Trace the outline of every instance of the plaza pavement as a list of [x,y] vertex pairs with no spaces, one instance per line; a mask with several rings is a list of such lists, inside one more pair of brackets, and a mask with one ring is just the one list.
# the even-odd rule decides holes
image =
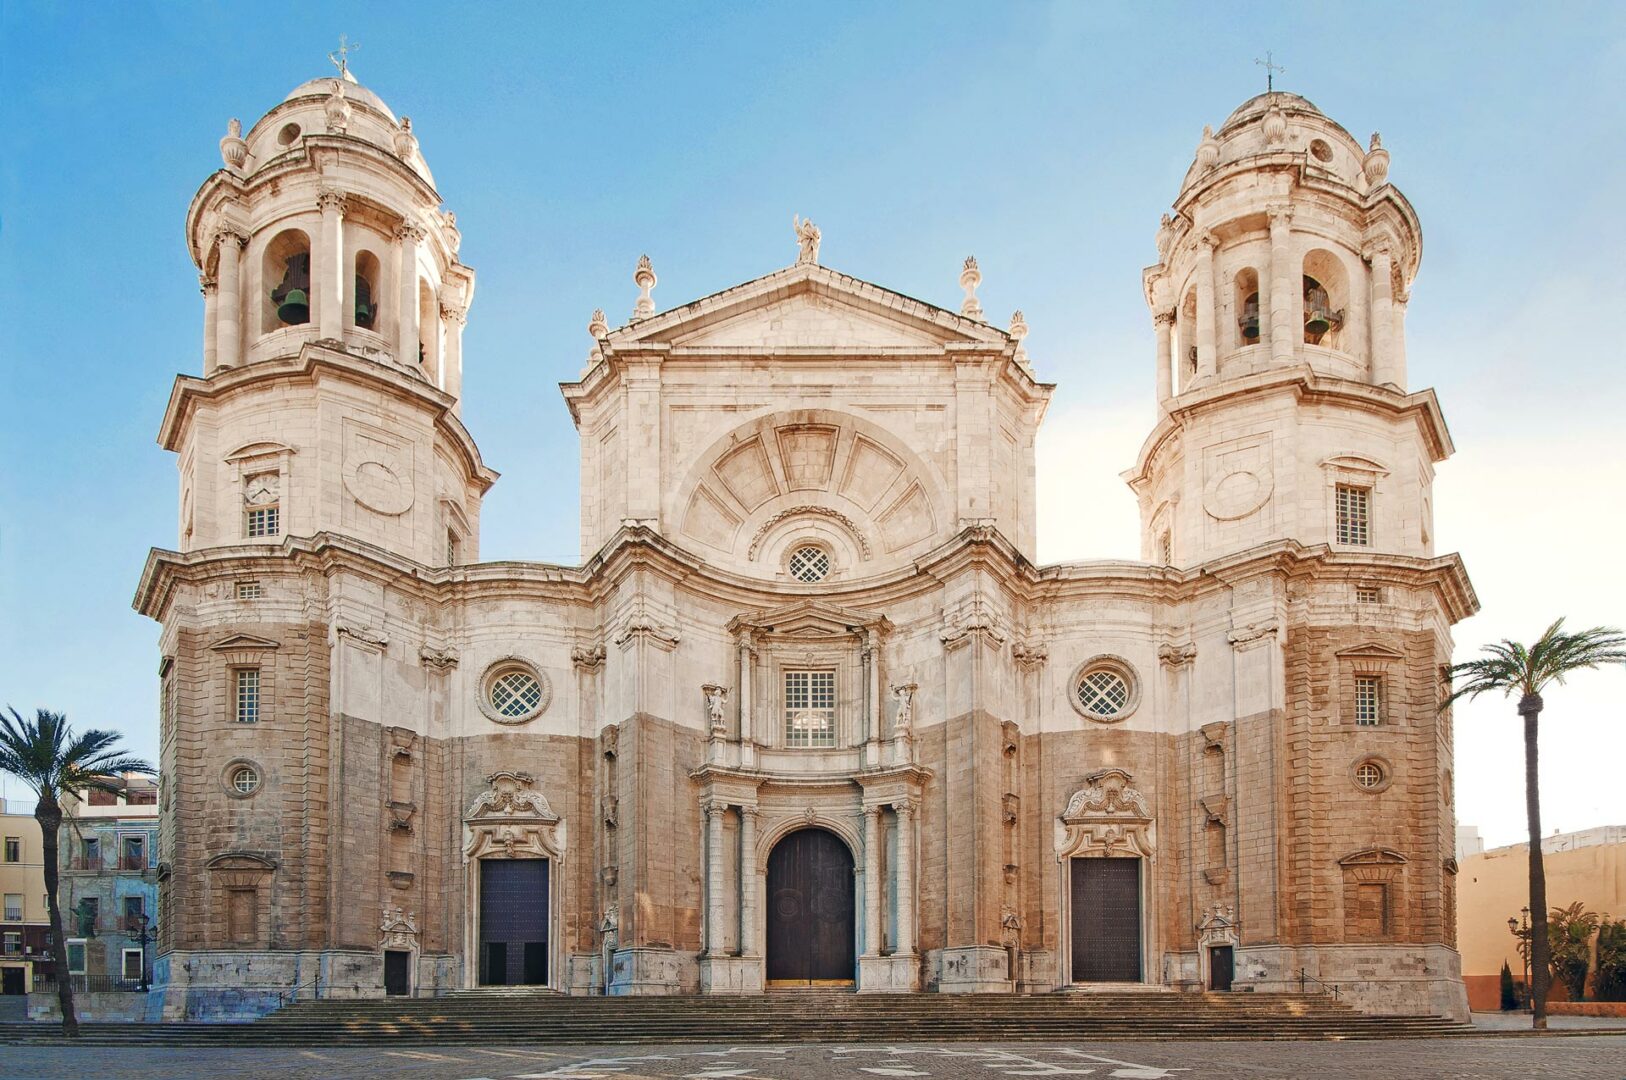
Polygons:
[[125,1080],[226,1077],[289,1080],[643,1080],[648,1077],[693,1080],[871,1080],[876,1077],[995,1080],[1006,1077],[1091,1077],[1100,1080],[1206,1080],[1210,1078],[1313,1078],[1329,1080],[1392,1076],[1413,1080],[1545,1080],[1626,1080],[1626,1035],[1575,1034],[1540,1037],[1488,1037],[1360,1042],[1123,1042],[1065,1045],[924,1044],[594,1048],[458,1048],[277,1050],[37,1047],[0,1047],[0,1076],[8,1080],[75,1080],[112,1071]]

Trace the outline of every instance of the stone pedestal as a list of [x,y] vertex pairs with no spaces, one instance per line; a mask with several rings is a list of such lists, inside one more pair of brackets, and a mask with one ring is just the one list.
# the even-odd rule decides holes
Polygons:
[[893,955],[889,956],[860,956],[858,963],[858,993],[912,992],[919,989],[920,968],[919,957],[912,955]]
[[939,989],[941,993],[1011,993],[1015,986],[1009,976],[1009,955],[1006,949],[996,946],[963,946],[943,949],[942,953]]
[[612,996],[665,995],[693,992],[697,982],[693,954],[683,955],[674,950],[657,948],[631,948],[616,951],[612,956],[610,978],[606,993]]
[[702,958],[699,962],[700,989],[703,994],[733,995],[762,994],[764,990],[762,957],[723,956],[714,958]]

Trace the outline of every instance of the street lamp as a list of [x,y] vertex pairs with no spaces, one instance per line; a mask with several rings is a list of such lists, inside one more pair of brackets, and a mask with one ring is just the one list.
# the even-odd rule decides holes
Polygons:
[[1526,1008],[1533,1008],[1533,1000],[1529,983],[1530,975],[1529,907],[1521,907],[1521,920],[1510,917],[1507,921],[1510,933],[1522,942],[1521,955],[1523,962],[1523,970],[1526,1004]]
[[147,964],[148,954],[147,948],[149,937],[150,918],[145,913],[135,916],[139,921],[139,934],[138,939],[141,951],[141,972],[138,990],[144,993],[150,989]]

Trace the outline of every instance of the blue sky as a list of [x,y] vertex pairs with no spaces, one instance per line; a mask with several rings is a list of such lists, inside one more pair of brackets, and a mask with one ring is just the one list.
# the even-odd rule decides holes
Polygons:
[[[1134,556],[1135,506],[1118,479],[1152,420],[1152,337],[1138,276],[1201,131],[1264,86],[1255,58],[1270,48],[1287,70],[1277,85],[1305,95],[1360,137],[1380,129],[1394,157],[1390,177],[1419,209],[1426,248],[1408,319],[1411,383],[1438,389],[1460,453],[1440,469],[1436,502],[1441,550],[1462,549],[1486,612],[1458,628],[1459,656],[1501,635],[1532,636],[1556,613],[1582,623],[1626,621],[1620,416],[1626,407],[1619,326],[1626,307],[1625,7],[1602,4],[995,4],[307,5],[58,3],[0,6],[0,401],[0,703],[64,709],[77,724],[122,728],[136,750],[155,755],[156,628],[128,607],[148,546],[175,543],[175,463],[153,441],[174,374],[200,370],[202,306],[181,234],[188,199],[219,162],[216,143],[231,115],[250,124],[300,82],[323,73],[340,31],[361,43],[352,68],[400,114],[409,114],[481,281],[465,338],[465,420],[501,479],[482,517],[484,557],[576,561],[576,438],[554,384],[579,370],[595,306],[624,321],[637,295],[630,276],[639,253],[652,255],[662,309],[770,271],[793,260],[792,213],[820,224],[825,264],[951,307],[961,259],[975,253],[986,277],[979,295],[996,322],[1023,308],[1039,373],[1060,384],[1041,447],[1041,559]],[[1621,671],[1583,678],[1550,697],[1546,820],[1565,829],[1626,821],[1616,762],[1626,746]],[[1504,843],[1521,831],[1519,743],[1511,706],[1497,700],[1459,711],[1458,817]]]

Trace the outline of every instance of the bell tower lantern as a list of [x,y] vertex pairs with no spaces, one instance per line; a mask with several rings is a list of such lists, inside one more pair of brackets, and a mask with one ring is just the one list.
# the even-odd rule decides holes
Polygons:
[[1450,453],[1450,441],[1432,392],[1408,393],[1404,311],[1421,256],[1421,228],[1410,203],[1388,180],[1390,156],[1375,133],[1365,146],[1301,96],[1273,91],[1244,102],[1217,130],[1206,127],[1175,201],[1156,232],[1157,261],[1142,276],[1156,336],[1156,427],[1129,479],[1141,502],[1143,558],[1187,567],[1278,539],[1417,555],[1432,554],[1431,467]]
[[281,544],[284,538],[330,533],[354,537],[431,566],[476,557],[479,500],[494,479],[458,418],[462,389],[462,331],[475,286],[475,272],[460,261],[456,216],[445,210],[409,119],[396,117],[380,96],[356,81],[343,48],[332,56],[337,72],[301,83],[247,130],[234,118],[219,142],[220,165],[194,196],[185,221],[188,250],[200,273],[204,304],[201,375],[178,378],[159,440],[180,457],[181,550],[242,543]]

